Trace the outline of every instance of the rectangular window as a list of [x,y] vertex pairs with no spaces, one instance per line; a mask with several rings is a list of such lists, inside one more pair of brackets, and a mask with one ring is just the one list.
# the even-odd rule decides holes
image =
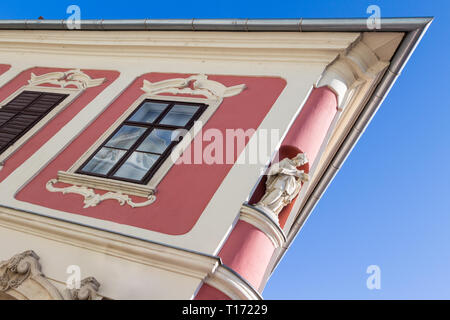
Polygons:
[[0,154],[10,147],[15,142],[28,132],[31,128],[66,98],[69,94],[63,94],[28,91],[23,91],[12,100],[0,108]]
[[181,139],[184,133],[190,129],[206,108],[206,104],[155,100],[146,99],[138,107],[86,161],[78,170],[77,173],[143,184],[147,183],[158,168],[169,156],[172,150]]

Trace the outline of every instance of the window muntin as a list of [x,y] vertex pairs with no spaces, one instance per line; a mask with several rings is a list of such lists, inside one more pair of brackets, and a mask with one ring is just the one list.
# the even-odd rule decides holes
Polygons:
[[64,94],[30,91],[23,91],[8,103],[0,108],[0,154],[8,149],[13,144],[28,132],[35,124],[41,120],[67,97],[69,94]]
[[135,110],[78,169],[76,173],[142,184],[147,183],[159,167],[168,157],[175,146],[180,140],[180,132],[189,130],[206,108],[206,104],[146,99]]

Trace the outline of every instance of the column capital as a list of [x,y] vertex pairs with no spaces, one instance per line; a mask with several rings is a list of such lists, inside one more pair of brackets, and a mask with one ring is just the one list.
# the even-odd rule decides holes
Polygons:
[[370,35],[364,34],[336,58],[333,62],[329,64],[316,84],[316,88],[325,86],[331,89],[336,94],[338,101],[338,109],[341,110],[345,107],[351,92],[365,82],[373,80],[388,67],[389,61],[381,58],[376,54],[375,49],[369,40]]

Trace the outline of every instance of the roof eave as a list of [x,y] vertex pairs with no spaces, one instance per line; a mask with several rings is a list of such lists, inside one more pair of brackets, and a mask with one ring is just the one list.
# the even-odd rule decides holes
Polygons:
[[[367,24],[367,18],[343,19],[313,19],[298,18],[294,19],[142,19],[120,20],[80,20],[80,29],[90,31],[137,31],[141,30],[154,31],[255,31],[278,32],[286,31],[303,32],[359,32],[374,31]],[[73,20],[36,20],[27,19],[23,20],[0,20],[0,30],[68,30]],[[434,18],[428,17],[414,17],[410,18],[381,18],[381,29],[375,31],[396,32],[409,32],[426,26]]]

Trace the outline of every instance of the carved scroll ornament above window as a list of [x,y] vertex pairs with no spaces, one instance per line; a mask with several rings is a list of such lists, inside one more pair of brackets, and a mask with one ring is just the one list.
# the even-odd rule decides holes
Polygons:
[[[183,94],[202,95],[210,99],[218,100],[227,97],[238,95],[247,87],[243,84],[227,87],[219,82],[207,79],[207,75],[201,74],[197,75],[194,75],[187,78],[177,78],[165,80],[157,82],[152,82],[145,80],[143,82],[143,86],[141,89],[147,93],[152,94],[168,93],[177,94]],[[192,82],[192,89],[190,86]]]
[[52,84],[60,86],[61,88],[65,88],[71,85],[75,86],[79,89],[84,89],[97,86],[102,84],[105,80],[105,78],[101,78],[93,79],[88,75],[79,69],[75,69],[64,72],[52,72],[37,76],[33,73],[31,73],[31,79],[28,81],[29,85],[35,86],[43,84]]

